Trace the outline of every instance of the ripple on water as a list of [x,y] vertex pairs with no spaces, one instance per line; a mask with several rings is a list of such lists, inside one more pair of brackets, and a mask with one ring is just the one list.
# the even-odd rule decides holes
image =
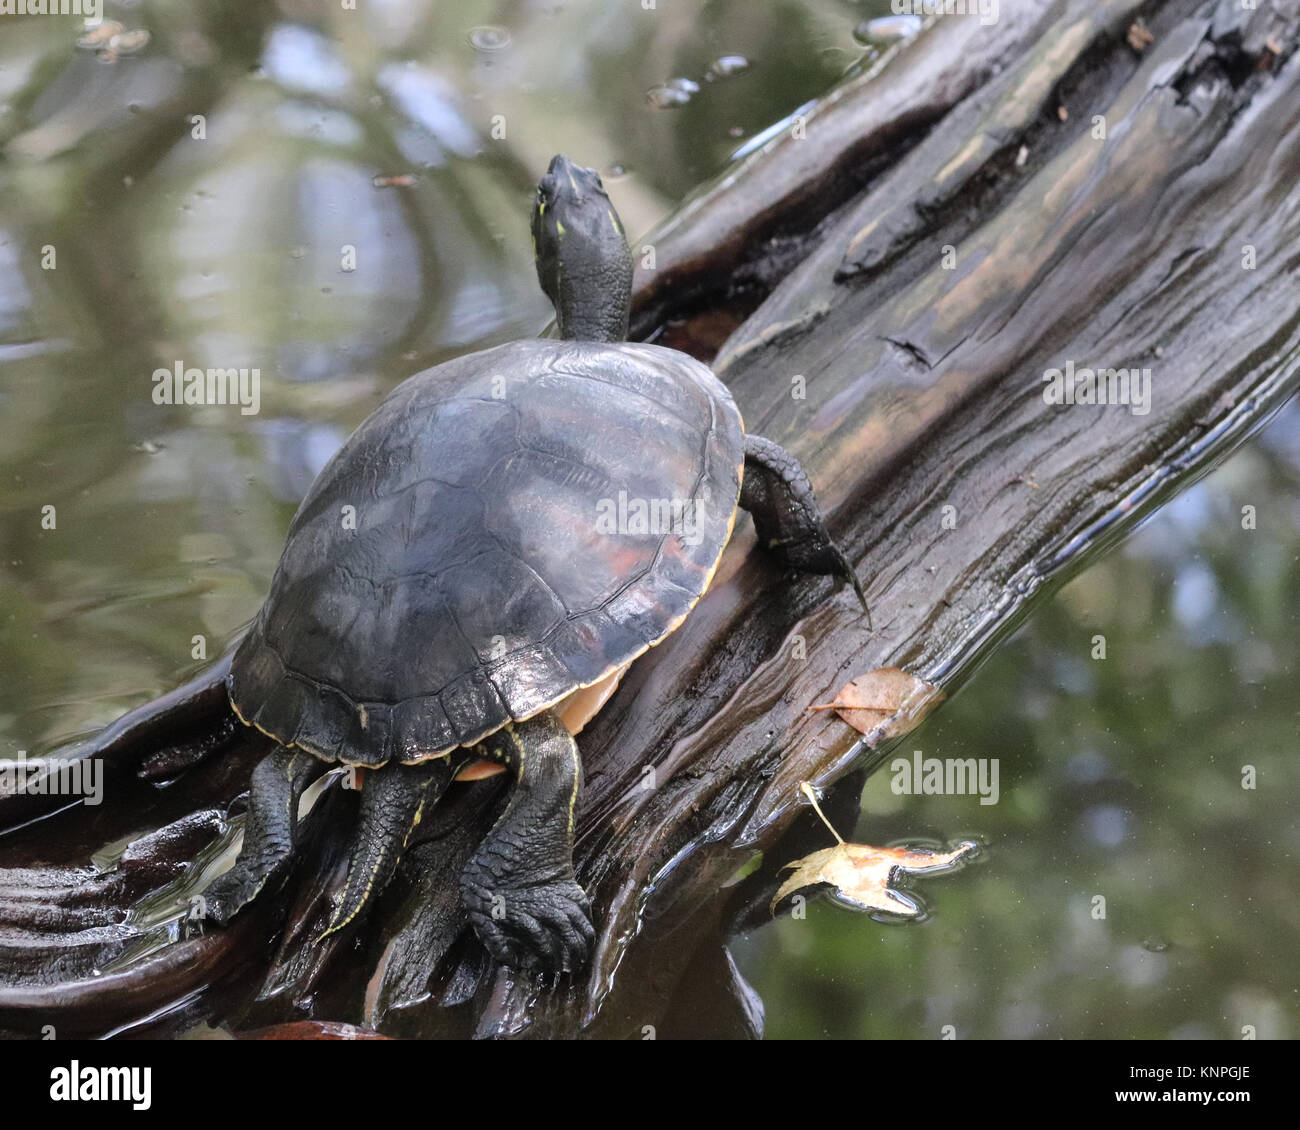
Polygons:
[[512,37],[509,31],[502,27],[490,25],[483,25],[471,29],[468,33],[467,38],[470,45],[476,50],[481,52],[490,53],[501,51],[509,47],[512,41]]

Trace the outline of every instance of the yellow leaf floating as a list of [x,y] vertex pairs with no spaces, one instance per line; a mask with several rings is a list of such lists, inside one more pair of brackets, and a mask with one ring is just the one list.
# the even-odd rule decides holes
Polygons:
[[835,710],[839,717],[864,735],[867,745],[874,749],[882,741],[908,733],[945,697],[941,689],[898,668],[889,667],[874,670],[853,680],[843,687],[832,702],[810,706],[809,710]]
[[769,906],[772,912],[782,900],[800,889],[825,884],[835,886],[840,900],[863,910],[910,918],[917,917],[922,909],[919,903],[906,893],[892,887],[902,874],[937,874],[953,870],[979,850],[974,841],[962,841],[952,850],[942,851],[902,847],[884,848],[844,842],[822,813],[810,784],[805,781],[800,787],[838,841],[836,845],[787,864],[795,872],[780,886]]
[[949,871],[975,851],[978,845],[970,841],[964,841],[951,851],[937,852],[913,848],[881,848],[845,842],[814,853],[787,866],[797,869],[781,886],[771,904],[773,910],[781,900],[799,889],[825,883],[837,888],[839,899],[865,911],[882,912],[904,917],[916,917],[922,910],[915,898],[890,886],[900,874],[931,874]]

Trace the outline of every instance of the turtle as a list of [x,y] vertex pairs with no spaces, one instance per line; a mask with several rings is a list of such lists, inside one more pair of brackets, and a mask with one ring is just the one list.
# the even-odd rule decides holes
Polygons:
[[795,457],[770,440],[746,433],[734,398],[707,365],[663,345],[627,342],[633,263],[624,228],[597,172],[556,155],[538,185],[531,224],[538,281],[555,308],[557,333],[469,353],[412,376],[396,387],[321,470],[293,518],[267,600],[232,658],[226,688],[235,716],[277,743],[252,774],[244,838],[237,860],[205,892],[206,914],[224,926],[282,872],[293,851],[299,798],[308,784],[338,764],[365,769],[347,878],[324,936],[352,924],[389,880],[416,825],[456,779],[486,765],[511,774],[509,799],[460,875],[460,899],[475,932],[497,963],[555,977],[584,967],[595,939],[589,901],[575,874],[572,842],[584,770],[574,736],[629,665],[681,625],[709,586],[741,508],[752,514],[760,544],[791,570],[836,577],[866,604],[859,578],[829,533],[807,475]]

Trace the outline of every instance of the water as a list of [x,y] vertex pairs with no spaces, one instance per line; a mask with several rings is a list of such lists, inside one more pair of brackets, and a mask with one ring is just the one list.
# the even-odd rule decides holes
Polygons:
[[[0,755],[37,751],[100,725],[179,682],[258,610],[298,498],[343,438],[407,374],[463,351],[538,332],[550,316],[533,274],[526,221],[533,182],[557,149],[603,171],[630,232],[646,231],[698,183],[872,52],[855,42],[853,29],[890,5],[829,0],[676,0],[652,10],[591,0],[528,6],[391,0],[295,21],[253,5],[239,25],[214,30],[196,6],[149,25],[146,9],[106,10],[133,34],[111,51],[77,46],[78,25],[58,18],[6,24],[0,53]],[[932,915],[916,927],[888,927],[824,904],[741,943],[740,964],[764,995],[772,1035],[933,1036],[951,1024],[959,1035],[1237,1035],[1300,1035],[1292,952],[1297,934],[1295,705],[1300,415],[1292,408],[1251,445],[1048,604],[908,745],[938,756],[1000,757],[1001,801],[893,795],[884,771],[866,789],[859,841],[978,839],[987,846],[980,865],[918,884]],[[153,373],[177,365],[257,368],[258,412],[155,404]],[[645,92],[674,82],[687,97],[668,112],[648,105]],[[1243,539],[1239,510],[1254,504],[1259,528]],[[1108,659],[1090,658],[1095,634],[1107,636]],[[1240,788],[1245,763],[1257,769],[1257,788]]]

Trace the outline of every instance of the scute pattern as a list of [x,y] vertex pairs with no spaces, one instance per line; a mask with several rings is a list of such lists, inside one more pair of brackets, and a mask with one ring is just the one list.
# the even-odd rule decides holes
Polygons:
[[[240,716],[277,739],[328,759],[375,767],[391,759],[416,762],[478,741],[511,720],[523,720],[629,662],[675,628],[702,594],[728,538],[738,496],[744,441],[741,419],[729,392],[705,366],[675,351],[651,345],[538,340],[509,343],[416,374],[393,391],[320,473],[294,518],[267,602],[232,663],[229,696]],[[628,500],[688,502],[694,526],[650,534],[598,523],[617,507],[621,491]],[[355,528],[344,521],[345,507],[355,508]]]

